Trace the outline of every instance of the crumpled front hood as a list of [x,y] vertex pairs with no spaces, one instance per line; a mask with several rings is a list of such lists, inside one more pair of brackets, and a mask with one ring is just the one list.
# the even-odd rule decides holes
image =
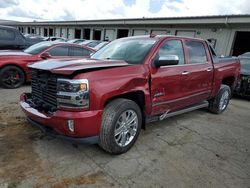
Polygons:
[[98,69],[105,68],[119,67],[124,66],[128,66],[129,64],[124,61],[116,60],[106,60],[88,59],[68,60],[63,59],[59,60],[47,60],[38,62],[28,66],[30,68],[44,70],[46,70],[56,74],[70,75],[74,73],[75,71],[88,70]]

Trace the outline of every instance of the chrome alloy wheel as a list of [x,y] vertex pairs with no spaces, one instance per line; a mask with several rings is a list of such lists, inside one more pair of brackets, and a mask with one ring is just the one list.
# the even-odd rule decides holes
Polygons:
[[226,91],[222,94],[219,104],[219,108],[220,110],[224,110],[227,106],[229,99],[229,93],[230,92]]
[[115,140],[118,145],[122,147],[126,147],[127,145],[131,143],[135,136],[138,130],[138,117],[135,111],[133,110],[126,110],[120,115],[116,123],[114,133]]

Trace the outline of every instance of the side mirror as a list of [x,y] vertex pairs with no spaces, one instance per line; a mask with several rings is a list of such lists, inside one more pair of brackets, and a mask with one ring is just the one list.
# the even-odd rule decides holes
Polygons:
[[162,66],[175,65],[177,65],[179,62],[179,57],[176,55],[165,55],[167,56],[163,56],[159,57],[159,59],[154,60],[154,65],[157,69],[158,68]]
[[42,59],[46,59],[51,58],[51,55],[47,52],[45,52],[40,55],[40,56]]

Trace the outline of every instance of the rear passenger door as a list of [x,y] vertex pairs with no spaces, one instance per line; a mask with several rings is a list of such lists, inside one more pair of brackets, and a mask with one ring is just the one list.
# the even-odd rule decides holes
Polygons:
[[186,86],[188,90],[189,99],[195,103],[197,103],[205,100],[208,99],[212,91],[213,75],[213,66],[206,43],[202,41],[193,39],[186,39],[184,43],[185,45],[185,49],[187,60],[188,65],[186,68]]

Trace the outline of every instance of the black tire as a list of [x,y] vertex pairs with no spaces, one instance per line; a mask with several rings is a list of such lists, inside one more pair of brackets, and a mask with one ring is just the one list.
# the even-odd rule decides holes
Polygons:
[[[229,86],[225,85],[221,85],[220,89],[216,97],[213,99],[209,101],[209,109],[212,113],[219,114],[220,114],[225,111],[228,105],[231,98],[231,90]],[[223,105],[220,105],[220,102],[224,100]],[[223,100],[222,97],[224,96],[227,95],[227,97]]]
[[[116,99],[111,102],[105,107],[103,115],[101,127],[99,137],[99,146],[105,150],[106,151],[112,154],[119,154],[127,152],[134,144],[137,139],[141,129],[142,121],[142,116],[141,111],[139,107],[134,101],[126,99],[123,99],[119,98],[121,99]],[[121,130],[122,127],[127,127],[126,124],[120,125],[120,119],[123,119],[123,114],[125,113],[126,114],[131,112],[135,118],[136,115],[137,117],[136,122],[138,123],[137,128],[137,129],[134,133],[134,134],[133,138],[128,137],[133,135],[131,133],[131,135],[127,128],[127,133],[120,133],[126,135],[124,136],[128,142],[129,138],[133,139],[125,146],[120,146],[118,142],[119,141],[118,137],[116,138],[115,134],[115,130],[117,130],[117,125],[119,125]],[[122,136],[118,135],[122,140],[123,135]]]
[[12,89],[20,87],[25,81],[25,75],[23,71],[19,68],[15,66],[6,66],[0,70],[0,85],[5,88]]

